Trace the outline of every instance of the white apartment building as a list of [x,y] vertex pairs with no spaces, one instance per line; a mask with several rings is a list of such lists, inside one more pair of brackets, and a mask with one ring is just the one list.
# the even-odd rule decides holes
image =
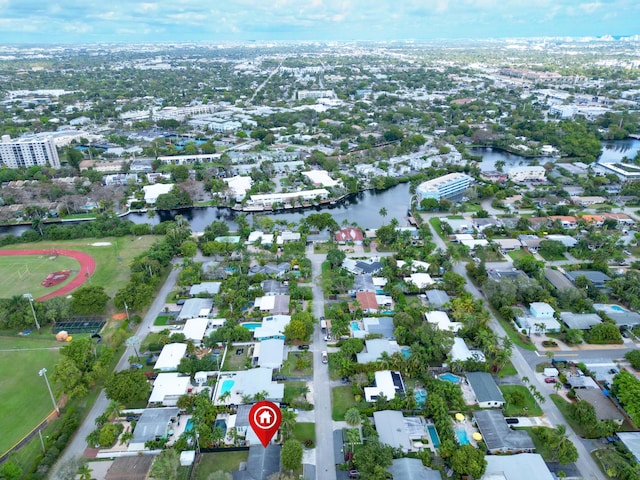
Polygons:
[[0,166],[5,166],[13,169],[22,167],[39,166],[49,166],[53,168],[60,168],[60,162],[54,141],[50,138],[45,138],[25,137],[12,140],[9,135],[3,135],[0,144]]
[[446,198],[454,196],[463,192],[469,187],[471,181],[471,177],[462,173],[451,173],[446,175],[430,180],[424,182],[417,187],[416,193],[418,202],[428,198],[433,198],[439,201],[442,198]]
[[509,180],[516,182],[533,181],[545,181],[546,171],[543,166],[517,166],[519,167],[514,167],[509,170],[508,175]]

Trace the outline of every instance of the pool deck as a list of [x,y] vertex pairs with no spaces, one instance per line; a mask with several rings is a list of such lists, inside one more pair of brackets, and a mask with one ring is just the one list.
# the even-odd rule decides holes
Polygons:
[[[479,430],[473,426],[471,421],[465,418],[465,420],[461,421],[452,420],[453,424],[454,431],[461,429],[466,431],[469,442],[474,448],[477,448],[477,441],[473,437],[473,433],[478,432],[479,434]],[[457,433],[456,436],[457,439]]]

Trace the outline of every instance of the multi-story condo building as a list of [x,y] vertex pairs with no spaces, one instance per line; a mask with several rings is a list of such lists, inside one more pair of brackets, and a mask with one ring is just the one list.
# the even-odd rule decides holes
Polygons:
[[3,135],[0,144],[0,165],[9,168],[15,168],[35,166],[49,166],[55,168],[60,168],[60,162],[53,138],[24,137],[12,140],[9,135]]
[[512,181],[516,182],[533,181],[545,181],[546,172],[545,168],[541,166],[518,166],[510,169],[508,173],[508,178]]
[[439,201],[442,198],[447,198],[452,197],[465,191],[469,186],[471,181],[471,177],[462,173],[452,173],[424,182],[418,186],[416,192],[418,203],[425,199],[432,198]]

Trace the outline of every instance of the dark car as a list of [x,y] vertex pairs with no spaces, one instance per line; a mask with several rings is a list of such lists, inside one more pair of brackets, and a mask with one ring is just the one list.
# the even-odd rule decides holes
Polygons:
[[310,346],[308,345],[299,345],[297,348],[300,350],[309,350]]
[[126,421],[130,422],[134,421],[138,421],[140,417],[139,415],[129,415],[126,417]]
[[177,301],[176,300],[176,305],[180,306],[184,304],[186,300],[185,299],[181,299]]
[[519,419],[517,418],[506,418],[506,423],[511,424],[517,424],[519,423]]

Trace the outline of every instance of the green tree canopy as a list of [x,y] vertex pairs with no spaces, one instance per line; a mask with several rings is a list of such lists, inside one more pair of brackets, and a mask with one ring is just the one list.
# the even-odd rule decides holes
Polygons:
[[105,392],[107,397],[125,405],[131,405],[136,402],[145,400],[148,398],[150,387],[144,372],[138,369],[132,369],[112,373],[105,382]]

